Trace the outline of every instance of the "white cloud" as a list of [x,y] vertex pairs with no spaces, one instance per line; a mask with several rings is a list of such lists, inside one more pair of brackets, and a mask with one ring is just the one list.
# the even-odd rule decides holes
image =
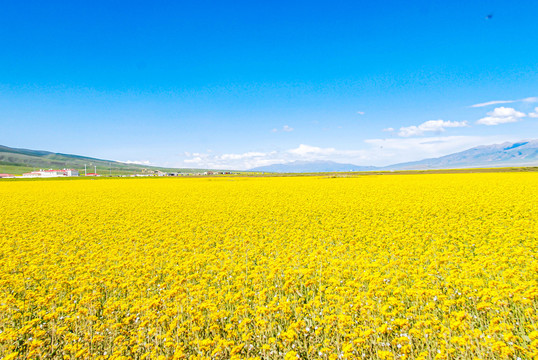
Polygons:
[[301,160],[324,160],[333,159],[337,158],[341,160],[346,159],[345,161],[366,159],[365,154],[366,154],[365,150],[339,150],[331,147],[325,148],[301,144],[296,148],[287,150],[287,153],[297,157],[301,158]]
[[534,110],[534,112],[529,113],[528,116],[532,118],[538,118],[538,108],[537,106]]
[[366,114],[365,113],[364,111],[357,111],[357,114],[362,115]]
[[151,165],[150,161],[144,160],[138,160],[134,161],[129,160],[125,161],[120,161],[126,164],[130,164],[145,165]]
[[475,108],[480,107],[484,107],[492,105],[502,104],[513,103],[517,101],[515,100],[498,100],[496,101],[492,101],[476,104],[469,106],[470,107]]
[[298,147],[290,149],[277,151],[262,152],[228,153],[220,155],[214,154],[188,153],[184,153],[183,163],[176,166],[181,167],[186,167],[195,166],[200,168],[231,169],[243,170],[261,166],[279,163],[287,163],[299,160],[305,161],[324,160],[329,160],[346,163],[365,162],[367,158],[365,150],[338,150],[332,147],[326,148],[318,147],[304,144],[300,144]]
[[[288,125],[284,125],[280,131],[287,132],[290,132],[294,131],[294,128],[293,128]],[[276,128],[274,128],[270,131],[274,133],[279,132],[279,130]]]
[[272,153],[254,152],[245,152],[247,153],[237,154],[224,154],[218,157],[219,159],[224,160],[235,160],[253,158],[265,157]]
[[487,113],[488,116],[480,119],[477,122],[477,124],[487,125],[489,126],[502,124],[507,123],[517,122],[519,118],[525,117],[525,114],[516,110],[512,108],[499,107]]
[[279,155],[276,151],[266,152],[262,152],[248,151],[250,152],[238,153],[227,153],[223,154],[203,153],[184,153],[183,164],[175,165],[179,167],[186,166],[184,167],[194,166],[200,168],[225,169],[232,169],[243,170],[258,166],[273,164]]
[[381,131],[388,132],[393,132],[395,129],[391,127],[387,128],[386,128]]
[[417,126],[401,127],[398,135],[402,137],[408,137],[422,135],[426,132],[440,132],[445,131],[445,128],[465,127],[468,126],[466,121],[461,122],[455,121],[433,120],[429,120]]
[[294,130],[293,128],[287,125],[284,125],[282,130],[285,132],[290,132]]
[[301,144],[300,144],[298,148],[288,150],[288,153],[300,156],[317,155],[327,155],[334,154],[337,150],[333,148],[323,148]]
[[185,159],[184,162],[188,164],[199,164],[203,163],[203,159],[200,157],[196,157],[189,159]]
[[489,105],[505,104],[519,102],[527,102],[529,103],[538,102],[538,97],[529,97],[527,98],[515,100],[502,100],[490,101],[482,103],[475,104],[468,107],[474,107],[472,108],[491,106]]

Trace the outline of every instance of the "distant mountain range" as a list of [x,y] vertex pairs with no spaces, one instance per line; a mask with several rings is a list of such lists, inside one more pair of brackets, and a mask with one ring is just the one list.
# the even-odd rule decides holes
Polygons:
[[337,172],[360,171],[367,171],[379,169],[373,166],[359,166],[351,164],[346,164],[329,161],[295,161],[290,163],[280,164],[275,164],[251,169],[248,171],[257,171],[283,173],[299,173],[322,172]]
[[473,168],[486,167],[521,166],[538,166],[538,140],[529,140],[512,143],[507,142],[500,144],[479,146],[460,152],[436,158],[431,158],[418,161],[395,164],[383,167],[365,166],[361,166],[350,164],[344,164],[327,161],[314,161],[310,162],[298,161],[282,164],[276,164],[253,168],[248,171],[287,173],[359,171],[417,170],[440,169]]
[[[529,140],[512,143],[505,143],[493,145],[480,146],[449,155],[412,162],[394,164],[389,166],[381,167],[337,163],[330,161],[297,161],[254,168],[247,171],[258,172],[293,173],[338,172],[361,171],[417,170],[492,167],[529,166],[538,166],[538,140]],[[183,169],[167,168],[125,163],[76,155],[56,153],[46,151],[12,148],[0,145],[0,173],[21,174],[35,169],[64,168],[74,168],[83,173],[85,163],[89,172],[94,172],[96,166],[98,173],[115,175],[148,172],[159,170],[166,172],[199,172],[203,169]]]
[[385,168],[392,170],[399,170],[408,169],[412,170],[431,169],[463,168],[478,167],[526,166],[538,166],[538,140],[531,140],[512,143],[508,142],[499,144],[479,146],[460,152],[436,158],[425,159],[418,161],[391,165]]

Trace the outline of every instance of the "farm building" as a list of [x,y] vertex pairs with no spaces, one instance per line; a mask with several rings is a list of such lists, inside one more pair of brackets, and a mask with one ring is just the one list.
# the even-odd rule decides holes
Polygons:
[[79,174],[78,170],[72,169],[64,169],[58,170],[48,169],[50,170],[45,170],[33,171],[29,173],[25,173],[24,172],[23,177],[68,177],[79,176]]
[[0,174],[0,178],[14,178],[15,176],[11,174]]

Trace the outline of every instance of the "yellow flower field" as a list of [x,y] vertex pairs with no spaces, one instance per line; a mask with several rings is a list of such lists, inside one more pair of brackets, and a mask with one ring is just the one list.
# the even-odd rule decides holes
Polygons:
[[170,178],[27,181],[0,181],[0,359],[23,359],[170,359],[174,358],[225,359],[234,358],[285,359],[538,359],[538,173],[467,174],[364,176],[349,178],[313,177],[241,178]]

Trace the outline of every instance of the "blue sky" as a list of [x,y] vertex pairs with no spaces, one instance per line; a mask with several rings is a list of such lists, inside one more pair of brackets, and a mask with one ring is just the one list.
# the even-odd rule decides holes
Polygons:
[[0,144],[10,146],[177,167],[251,168],[255,166],[299,160],[329,160],[365,165],[382,165],[443,155],[478,145],[538,137],[538,1],[476,1],[264,1],[154,1],[150,2],[124,1],[37,1],[3,2],[0,6]]

